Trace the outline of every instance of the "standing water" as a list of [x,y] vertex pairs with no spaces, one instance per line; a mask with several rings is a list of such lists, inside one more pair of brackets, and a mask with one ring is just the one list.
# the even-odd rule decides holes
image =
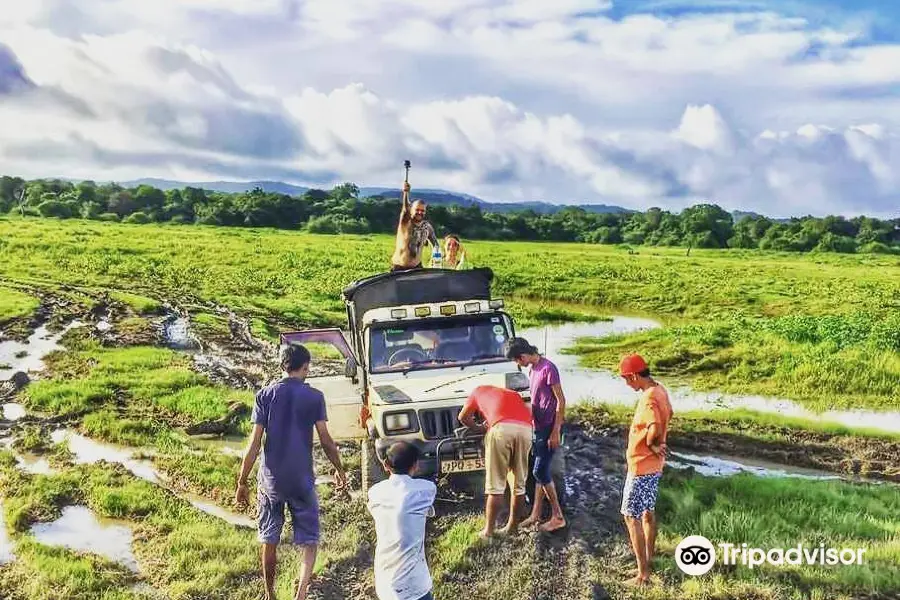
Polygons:
[[51,432],[51,440],[55,443],[66,442],[69,449],[75,456],[75,464],[92,464],[102,460],[121,464],[135,476],[151,483],[158,484],[160,480],[159,473],[150,462],[133,458],[132,452],[111,445],[100,443],[68,430],[59,429]]
[[199,345],[190,330],[189,318],[177,316],[173,314],[163,323],[163,336],[168,347],[177,350],[188,351],[199,350]]
[[63,348],[58,344],[63,335],[71,329],[83,325],[78,321],[74,321],[57,333],[50,333],[46,325],[37,328],[25,343],[9,340],[0,343],[0,382],[10,379],[15,373],[20,371],[28,373],[42,370],[45,366],[42,359],[49,353]]
[[704,456],[673,452],[666,462],[666,466],[679,469],[693,468],[700,475],[715,477],[727,477],[743,473],[750,473],[760,477],[789,477],[816,480],[838,480],[843,478],[834,474],[816,470],[797,467],[791,467],[744,457]]
[[99,520],[89,508],[81,506],[67,506],[62,511],[62,517],[51,523],[39,523],[32,526],[31,531],[37,542],[47,545],[65,547],[71,550],[94,553],[103,556],[112,561],[123,565],[133,571],[138,573],[138,564],[132,550],[132,531],[129,526],[110,520]]
[[[582,367],[576,355],[562,353],[565,349],[573,347],[580,337],[606,337],[656,328],[661,325],[653,320],[618,316],[609,321],[590,323],[575,323],[526,329],[520,334],[557,365],[560,371],[564,393],[573,402],[595,401],[630,406],[635,404],[637,396],[618,375],[610,371]],[[673,408],[677,412],[743,409],[766,413],[773,413],[820,422],[829,422],[851,427],[860,427],[900,433],[900,411],[876,411],[854,410],[815,413],[790,400],[695,391],[687,387],[673,387],[669,390]]]
[[187,501],[201,511],[235,525],[245,527],[255,527],[255,522],[245,516],[233,513],[191,494],[180,493],[167,487],[163,477],[151,462],[134,458],[133,452],[113,445],[101,443],[68,430],[61,429],[51,432],[51,438],[54,443],[66,442],[69,449],[75,456],[75,463],[92,464],[102,460],[121,464],[135,476],[148,482],[161,486]]
[[15,558],[13,543],[8,534],[6,529],[2,501],[0,501],[0,565],[8,564],[14,560]]
[[16,421],[26,416],[26,411],[23,405],[16,403],[6,403],[2,405],[2,418],[8,421]]

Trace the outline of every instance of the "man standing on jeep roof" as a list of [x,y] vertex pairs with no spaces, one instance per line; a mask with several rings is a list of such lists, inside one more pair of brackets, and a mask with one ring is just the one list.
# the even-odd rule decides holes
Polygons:
[[406,180],[403,185],[401,210],[396,237],[395,248],[392,258],[392,271],[422,268],[421,250],[426,242],[434,249],[439,245],[433,226],[425,219],[426,211],[425,201],[419,200],[409,203],[410,184]]
[[337,447],[327,429],[325,400],[323,394],[303,381],[309,373],[310,352],[302,345],[289,345],[281,351],[281,366],[287,376],[257,393],[251,419],[254,424],[250,442],[242,463],[235,498],[237,506],[246,505],[249,499],[248,479],[262,445],[263,449],[262,463],[258,475],[257,497],[259,510],[258,525],[258,539],[262,546],[262,566],[266,589],[265,600],[275,600],[276,550],[280,540],[285,518],[285,507],[289,509],[292,520],[293,543],[302,548],[300,555],[302,563],[295,600],[305,600],[316,557],[319,538],[319,508],[315,485],[315,475],[313,463],[313,428],[317,430],[324,452],[337,470],[335,481],[339,488],[346,487],[346,479]]
[[664,387],[652,378],[646,361],[640,355],[632,354],[623,358],[620,364],[620,373],[628,386],[641,394],[629,432],[626,456],[628,467],[621,508],[638,566],[638,575],[627,581],[627,585],[644,585],[648,583],[653,559],[657,529],[655,517],[655,506],[667,449],[666,444],[668,426],[673,413],[668,394]]
[[530,527],[538,524],[542,515],[544,495],[551,505],[551,519],[539,526],[540,530],[550,532],[563,528],[567,524],[560,505],[551,472],[551,465],[554,453],[561,443],[561,429],[564,422],[565,410],[565,399],[561,386],[559,371],[553,363],[539,354],[537,349],[523,338],[512,338],[506,356],[515,361],[519,368],[529,366],[531,404],[534,421],[534,433],[532,449],[535,458],[533,472],[536,482],[535,499],[531,516],[522,523],[521,527]]
[[511,501],[508,521],[501,533],[513,533],[516,529],[524,498],[532,433],[532,415],[519,393],[511,390],[489,385],[475,387],[458,416],[460,422],[470,428],[475,428],[474,415],[479,412],[485,419],[486,434],[484,439],[485,457],[486,525],[480,536],[485,538],[493,536],[496,518],[503,500],[509,474],[513,474]]

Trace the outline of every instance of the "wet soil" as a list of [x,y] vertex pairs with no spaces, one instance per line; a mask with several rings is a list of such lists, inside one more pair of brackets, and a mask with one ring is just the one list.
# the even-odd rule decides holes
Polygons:
[[[590,556],[602,556],[614,569],[627,564],[630,558],[619,513],[624,475],[624,427],[600,419],[570,423],[564,445],[566,458],[565,503],[568,526],[555,534],[525,533],[473,546],[464,550],[476,567],[451,571],[443,576],[440,598],[512,597],[542,600],[564,597],[576,600],[610,597],[591,572]],[[763,459],[774,462],[893,481],[900,481],[899,443],[882,440],[767,427],[764,433],[778,434],[770,441],[720,432],[671,432],[669,441],[673,449],[706,454],[719,453]],[[193,355],[196,368],[218,383],[241,389],[255,390],[278,377],[276,345],[253,338],[248,322],[224,309],[211,308],[228,319],[229,333],[209,339],[196,338],[197,346],[185,350]],[[310,598],[355,600],[374,597],[371,575],[373,544],[367,539],[352,556],[329,565],[314,581]],[[105,344],[166,343],[165,324],[185,313],[173,312],[154,321],[136,336],[116,325],[133,314],[121,306],[101,304],[89,314],[95,332]],[[427,544],[430,548],[439,536],[460,519],[483,514],[483,500],[478,494],[466,495],[442,489]],[[338,520],[322,533],[336,536],[351,517],[367,524],[369,518],[356,493],[353,498],[336,498],[328,500],[345,520]],[[248,407],[235,405],[225,419],[189,425],[185,430],[192,434],[227,434],[244,418]],[[64,419],[49,419],[28,415],[13,422],[0,417],[0,433],[34,422],[50,427],[62,424],[76,425],[81,416],[71,415]],[[317,365],[317,374],[335,374],[344,371],[340,361]],[[15,389],[0,390],[0,400],[11,402],[15,396]],[[112,326],[95,326],[105,322]]]
[[673,432],[669,444],[676,448],[701,452],[705,454],[725,454],[733,456],[753,457],[781,464],[818,469],[848,476],[895,482],[900,482],[900,443],[876,439],[867,439],[783,428],[776,431],[784,440],[763,441],[736,434],[724,434]]

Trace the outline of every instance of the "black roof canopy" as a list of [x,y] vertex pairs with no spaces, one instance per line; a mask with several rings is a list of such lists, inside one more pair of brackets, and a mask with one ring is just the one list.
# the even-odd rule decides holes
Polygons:
[[490,289],[494,274],[490,268],[485,267],[468,270],[434,269],[417,269],[379,274],[353,282],[343,290],[344,301],[354,303],[357,320],[367,311],[372,309],[392,306],[433,303],[474,299],[491,300]]

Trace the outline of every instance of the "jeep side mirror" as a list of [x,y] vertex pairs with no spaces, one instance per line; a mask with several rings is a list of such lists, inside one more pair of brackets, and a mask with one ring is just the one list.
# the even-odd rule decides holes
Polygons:
[[355,382],[356,381],[358,369],[357,364],[354,358],[351,357],[346,359],[345,366],[345,376]]

